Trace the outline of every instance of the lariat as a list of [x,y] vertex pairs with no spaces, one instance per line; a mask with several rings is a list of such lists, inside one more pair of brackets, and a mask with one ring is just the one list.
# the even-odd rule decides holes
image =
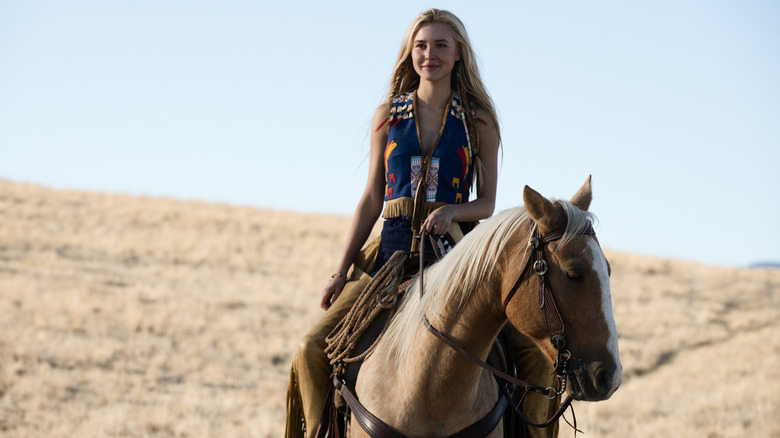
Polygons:
[[[377,317],[388,308],[392,313],[387,322],[392,319],[399,299],[406,289],[403,283],[404,273],[404,264],[408,259],[407,253],[400,251],[396,251],[377,273],[347,314],[330,333],[326,338],[327,346],[325,350],[330,361],[334,368],[334,374],[342,374],[347,363],[361,362],[373,352],[381,335],[377,339],[366,351],[356,356],[351,356],[359,340]],[[387,323],[382,331],[386,329]]]

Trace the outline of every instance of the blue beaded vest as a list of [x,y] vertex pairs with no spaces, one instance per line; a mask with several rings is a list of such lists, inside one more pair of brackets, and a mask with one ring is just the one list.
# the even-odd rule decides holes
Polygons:
[[384,152],[385,176],[386,185],[384,218],[403,216],[411,217],[415,215],[423,218],[436,208],[448,204],[456,204],[468,202],[469,192],[473,182],[474,170],[474,153],[468,133],[465,117],[474,117],[467,115],[456,92],[452,95],[443,120],[438,139],[430,155],[423,153],[415,109],[416,105],[416,93],[410,93],[393,99],[389,117],[388,141]]

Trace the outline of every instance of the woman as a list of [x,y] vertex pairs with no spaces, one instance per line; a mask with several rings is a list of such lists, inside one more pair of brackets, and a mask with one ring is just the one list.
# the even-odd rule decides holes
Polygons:
[[[456,239],[473,223],[492,215],[495,205],[497,177],[497,159],[500,137],[496,113],[492,100],[483,86],[463,23],[449,11],[430,9],[418,15],[407,30],[393,72],[386,102],[378,107],[373,119],[368,181],[353,218],[338,269],[323,290],[320,304],[327,312],[304,338],[294,361],[288,398],[288,437],[301,436],[297,422],[297,410],[302,410],[309,438],[314,436],[329,388],[330,364],[324,352],[325,338],[351,307],[371,277],[397,250],[409,251],[417,248],[413,236],[424,230],[432,234],[444,234],[449,231]],[[384,206],[385,218],[374,263],[368,249],[361,250]],[[469,194],[476,179],[476,198],[469,201]],[[355,264],[349,282],[346,272]]]

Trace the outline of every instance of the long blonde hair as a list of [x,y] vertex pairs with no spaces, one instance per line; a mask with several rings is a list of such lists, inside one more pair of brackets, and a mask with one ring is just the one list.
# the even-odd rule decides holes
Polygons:
[[[456,62],[452,72],[452,88],[458,92],[467,114],[471,104],[487,113],[494,125],[500,142],[500,134],[497,113],[492,99],[486,89],[481,78],[474,53],[464,25],[459,18],[449,11],[431,8],[418,15],[406,31],[391,77],[390,88],[387,97],[387,103],[391,104],[395,97],[412,92],[417,89],[420,79],[413,66],[411,54],[414,44],[414,38],[418,31],[425,25],[433,23],[446,24],[450,29],[460,52],[461,59]],[[469,134],[475,147],[475,152],[479,150],[479,139],[478,132],[473,125],[471,117],[467,117]],[[482,167],[481,162],[477,161],[475,171]]]

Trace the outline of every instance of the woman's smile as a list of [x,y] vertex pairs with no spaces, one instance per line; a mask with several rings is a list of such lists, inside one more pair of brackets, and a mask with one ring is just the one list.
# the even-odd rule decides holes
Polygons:
[[415,37],[412,52],[412,59],[415,70],[420,75],[421,79],[436,82],[440,80],[448,80],[456,61],[460,60],[460,54],[451,30],[448,26],[440,23],[430,23],[420,28]]

